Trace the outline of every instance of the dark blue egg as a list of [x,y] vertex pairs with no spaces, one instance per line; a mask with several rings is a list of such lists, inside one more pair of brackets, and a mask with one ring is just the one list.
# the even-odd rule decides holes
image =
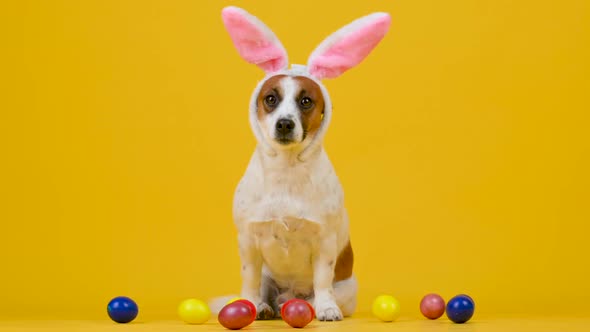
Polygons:
[[474,313],[475,306],[473,300],[470,296],[462,294],[454,297],[447,303],[446,312],[448,318],[452,321],[456,323],[464,323],[471,319]]
[[114,298],[108,303],[107,310],[109,317],[114,321],[118,323],[128,323],[132,321],[137,317],[138,313],[138,307],[136,303],[131,299],[127,297],[123,296],[119,296]]

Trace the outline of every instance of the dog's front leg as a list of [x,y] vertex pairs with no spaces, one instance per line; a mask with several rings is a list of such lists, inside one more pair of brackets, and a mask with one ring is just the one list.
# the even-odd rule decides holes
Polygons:
[[261,253],[254,237],[245,234],[243,234],[238,236],[240,258],[242,264],[241,268],[242,284],[241,297],[249,300],[257,306],[257,319],[270,319],[274,317],[274,312],[270,306],[262,300],[261,293],[262,267],[263,261]]
[[338,254],[337,251],[337,242],[336,235],[330,235],[321,239],[314,254],[313,269],[314,267],[314,294],[315,298],[314,303],[317,318],[321,321],[337,321],[342,320],[343,315],[335,300],[333,286],[334,270]]

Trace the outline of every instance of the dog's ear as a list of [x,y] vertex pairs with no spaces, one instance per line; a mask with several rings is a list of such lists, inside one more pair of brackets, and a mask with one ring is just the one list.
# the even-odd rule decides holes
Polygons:
[[222,20],[240,56],[249,63],[257,65],[267,73],[273,73],[287,68],[288,64],[288,59],[287,54],[283,46],[277,37],[263,22],[243,9],[232,6],[222,9]]
[[308,69],[310,73],[318,79],[329,78],[335,78],[362,62],[384,37],[388,30],[392,19],[388,13],[374,13],[358,19],[343,27],[326,38],[311,54],[308,61]]

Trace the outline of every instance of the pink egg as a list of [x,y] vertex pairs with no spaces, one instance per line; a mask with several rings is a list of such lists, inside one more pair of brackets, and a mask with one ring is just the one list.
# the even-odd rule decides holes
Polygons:
[[429,294],[424,296],[420,303],[420,310],[422,314],[426,317],[430,319],[436,319],[442,316],[445,310],[445,301],[440,295],[436,294]]

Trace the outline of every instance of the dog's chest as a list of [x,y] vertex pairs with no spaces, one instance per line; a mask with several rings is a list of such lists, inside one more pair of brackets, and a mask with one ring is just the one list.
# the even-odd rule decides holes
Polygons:
[[260,223],[254,223],[250,225],[252,231],[254,232],[266,266],[276,279],[280,279],[284,278],[287,279],[296,276],[312,275],[312,257],[314,246],[318,243],[320,227],[318,224],[304,220],[290,218],[280,221],[275,221]]
[[326,155],[323,150],[316,161],[286,166],[274,160],[262,162],[259,153],[255,155],[237,189],[234,199],[234,216],[239,228],[241,223],[256,222],[265,222],[290,218],[302,219],[317,223],[324,223],[330,218],[340,213],[343,206],[342,188]]

